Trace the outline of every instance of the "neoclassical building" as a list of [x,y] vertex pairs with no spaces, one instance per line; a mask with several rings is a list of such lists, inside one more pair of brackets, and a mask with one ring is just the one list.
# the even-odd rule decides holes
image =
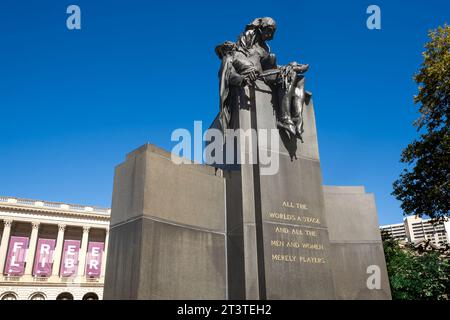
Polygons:
[[110,214],[110,209],[68,204],[7,197],[0,197],[0,269],[2,273],[0,277],[0,300],[13,299],[27,300],[32,299],[38,300],[73,299],[77,300],[86,299],[102,299],[107,252]]

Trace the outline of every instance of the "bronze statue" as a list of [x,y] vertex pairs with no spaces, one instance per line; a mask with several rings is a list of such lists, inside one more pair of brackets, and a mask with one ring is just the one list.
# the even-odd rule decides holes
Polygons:
[[280,130],[284,130],[291,137],[295,136],[302,140],[303,127],[302,114],[305,96],[304,85],[304,76],[298,74],[308,71],[308,65],[300,64],[293,62],[285,66],[277,66],[275,55],[270,52],[270,48],[266,42],[272,40],[276,30],[276,23],[271,17],[256,19],[248,25],[235,43],[228,41],[216,47],[216,53],[223,62],[219,72],[220,86],[220,118],[223,130],[227,128],[231,117],[230,102],[230,96],[233,89],[246,86],[252,86],[257,79],[261,79],[266,82],[280,99],[277,105],[277,126]]

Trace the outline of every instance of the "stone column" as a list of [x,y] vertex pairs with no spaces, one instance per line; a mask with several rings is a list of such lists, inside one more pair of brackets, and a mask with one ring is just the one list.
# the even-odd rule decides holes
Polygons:
[[107,259],[107,255],[109,243],[109,229],[106,229],[106,233],[105,237],[104,248],[102,258],[101,274],[101,278],[105,276],[106,265]]
[[53,259],[52,276],[54,276],[58,277],[59,275],[61,259],[63,246],[64,236],[66,225],[64,224],[59,224],[58,227],[58,233],[56,245],[53,255]]
[[81,247],[79,254],[78,276],[83,276],[85,271],[86,254],[87,250],[89,234],[90,227],[85,226],[84,228],[83,226],[83,234],[82,238]]
[[32,230],[30,238],[29,246],[27,255],[26,260],[25,276],[26,275],[32,275],[34,260],[37,243],[38,237],[39,227],[40,223],[38,222],[32,222]]
[[0,274],[3,274],[4,268],[7,252],[10,235],[12,220],[4,220],[4,228],[1,241],[0,248]]

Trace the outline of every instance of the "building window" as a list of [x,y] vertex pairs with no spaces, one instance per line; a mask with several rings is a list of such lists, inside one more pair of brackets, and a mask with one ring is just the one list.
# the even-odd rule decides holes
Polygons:
[[30,300],[45,300],[45,298],[44,294],[40,293],[34,293],[30,298]]
[[74,300],[74,298],[72,294],[67,292],[66,292],[59,294],[56,299],[57,300]]
[[1,300],[17,300],[17,296],[13,293],[10,292],[6,293],[2,296],[1,295]]
[[83,296],[83,300],[99,300],[98,295],[95,293],[88,293]]

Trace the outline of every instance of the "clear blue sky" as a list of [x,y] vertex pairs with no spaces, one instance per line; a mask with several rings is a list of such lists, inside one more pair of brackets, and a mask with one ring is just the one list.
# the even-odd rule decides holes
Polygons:
[[[210,124],[218,110],[217,73],[219,61],[214,52],[215,45],[226,40],[235,40],[246,23],[259,16],[273,16],[279,25],[271,46],[281,64],[294,60],[310,64],[306,88],[314,94],[322,169],[325,184],[348,185],[365,185],[367,191],[375,194],[381,224],[400,222],[402,218],[400,204],[391,196],[392,184],[402,169],[399,163],[400,152],[417,134],[411,123],[418,116],[412,100],[417,88],[412,79],[422,60],[421,54],[429,29],[450,21],[450,2],[441,0],[403,1],[399,0],[379,1],[223,1],[103,1],[83,0],[64,1],[1,0],[0,8],[0,195],[104,206],[110,206],[114,167],[123,161],[125,154],[148,141],[169,150],[173,147],[170,137],[172,130],[179,128],[192,128],[194,119]],[[66,7],[71,4],[80,5],[82,13],[82,30],[70,32],[66,27]],[[366,7],[371,4],[380,5],[382,12],[382,31],[371,31],[366,28]]]

